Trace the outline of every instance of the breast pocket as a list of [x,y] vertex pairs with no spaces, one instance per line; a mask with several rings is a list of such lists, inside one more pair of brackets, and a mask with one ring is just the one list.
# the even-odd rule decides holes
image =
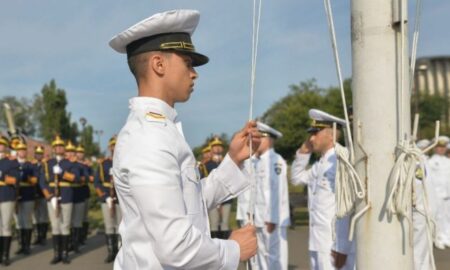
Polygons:
[[202,206],[201,203],[202,202],[201,197],[201,188],[200,177],[196,171],[195,167],[189,167],[184,170],[182,176],[183,174],[183,192],[184,200],[187,212],[190,215],[199,214]]

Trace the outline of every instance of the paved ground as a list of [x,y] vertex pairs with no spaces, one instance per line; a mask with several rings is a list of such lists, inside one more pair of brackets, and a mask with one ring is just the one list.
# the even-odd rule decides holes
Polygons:
[[[19,256],[12,256],[13,262],[9,267],[0,267],[1,268],[13,270],[45,270],[49,269],[78,270],[109,270],[113,269],[112,264],[104,264],[103,261],[106,256],[106,249],[104,245],[104,236],[99,235],[89,237],[87,246],[82,249],[82,253],[78,255],[71,254],[72,263],[68,265],[59,264],[51,267],[48,263],[52,257],[52,251],[50,242],[44,247],[34,247],[31,255],[27,257]],[[299,227],[294,230],[289,230],[289,270],[308,270],[307,233],[308,235],[307,227]],[[443,251],[435,250],[437,265],[437,270],[445,270],[450,269],[450,249]],[[14,244],[12,248],[12,254],[17,248]],[[240,270],[246,269],[244,265],[241,265]]]

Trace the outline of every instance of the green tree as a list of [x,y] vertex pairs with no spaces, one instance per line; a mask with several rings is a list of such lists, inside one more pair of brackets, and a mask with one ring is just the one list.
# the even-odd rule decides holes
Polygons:
[[[427,138],[429,139],[435,137],[435,123],[437,120],[441,120],[441,123],[447,123],[444,118],[448,109],[448,105],[447,101],[443,98],[438,96],[433,95],[424,95],[419,97],[418,106],[420,118],[418,136],[421,138]],[[441,135],[449,135],[448,127],[441,127]],[[413,104],[415,103],[413,100]]]
[[98,156],[100,153],[99,145],[96,143],[94,143],[94,129],[92,125],[87,125],[81,130],[78,142],[84,147],[86,156]]
[[31,101],[25,97],[19,98],[12,96],[6,96],[0,99],[0,126],[3,130],[7,131],[7,125],[6,116],[3,104],[6,103],[11,107],[15,126],[18,132],[22,133],[28,136],[33,136],[36,132],[36,126],[33,120],[32,111]]
[[[344,117],[340,91],[337,87],[331,87],[327,89],[320,88],[314,79],[298,83],[298,85],[290,85],[291,91],[287,96],[278,101],[267,110],[262,117],[262,121],[268,124],[283,133],[283,137],[275,142],[275,148],[282,156],[288,160],[292,160],[296,151],[303,141],[308,137],[307,130],[310,125],[311,121],[307,112],[314,107],[340,117]],[[347,106],[351,105],[351,99],[350,80],[346,80],[344,86],[346,96]]]
[[44,85],[41,91],[41,97],[36,97],[34,103],[38,120],[40,124],[39,131],[41,137],[50,142],[56,134],[60,134],[65,139],[75,142],[78,135],[78,128],[76,123],[70,123],[71,114],[66,111],[67,101],[65,91],[57,87],[55,80],[51,80],[50,83]]

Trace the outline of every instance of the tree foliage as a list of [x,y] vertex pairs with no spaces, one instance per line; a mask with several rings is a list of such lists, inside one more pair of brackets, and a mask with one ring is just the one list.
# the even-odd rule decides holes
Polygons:
[[[94,142],[94,127],[91,125],[84,126],[80,132],[77,122],[71,122],[71,113],[66,110],[68,102],[66,96],[65,90],[57,87],[55,80],[52,80],[43,86],[40,93],[34,95],[31,99],[23,97],[19,98],[12,96],[7,96],[0,98],[0,127],[6,135],[7,123],[3,103],[7,103],[11,106],[15,124],[18,131],[27,136],[34,137],[38,137],[47,141],[51,142],[56,134],[59,134],[63,139],[72,141],[75,145],[77,143],[83,145],[87,156],[98,155],[100,152],[99,145]],[[86,124],[88,120],[84,119]]]
[[99,145],[98,144],[94,142],[94,129],[92,125],[87,125],[81,130],[79,138],[78,143],[84,146],[85,150],[85,154],[88,156],[98,156],[100,153]]
[[[284,157],[289,160],[293,159],[295,152],[301,144],[308,137],[307,130],[311,123],[308,113],[311,108],[316,108],[343,118],[344,116],[340,91],[337,87],[324,88],[320,88],[314,79],[298,83],[298,85],[291,85],[289,94],[271,106],[263,115],[261,120],[271,126],[283,133],[283,137],[275,142],[275,149]],[[351,97],[350,80],[346,80],[344,84],[347,106],[351,105]]]
[[419,130],[418,134],[419,138],[425,138],[432,139],[435,135],[435,131],[436,121],[439,120],[441,121],[441,127],[440,131],[441,135],[449,135],[450,131],[448,125],[449,119],[445,119],[447,114],[448,106],[448,102],[446,99],[439,96],[421,95],[417,102],[413,99],[412,103],[419,107],[412,110],[413,111],[418,110],[419,116],[420,114]]
[[41,111],[39,114],[40,132],[41,137],[50,142],[57,133],[63,138],[75,142],[78,135],[78,128],[76,123],[71,123],[71,114],[66,111],[67,101],[65,91],[57,87],[55,81],[51,79],[50,83],[44,85],[41,91],[41,96],[42,100],[37,101],[42,104]]
[[28,136],[34,136],[36,132],[36,125],[34,124],[33,113],[33,108],[29,99],[23,97],[19,98],[12,96],[6,96],[0,99],[0,126],[4,131],[8,130],[6,116],[3,104],[7,103],[11,107],[14,121],[16,128],[19,132],[24,134]]

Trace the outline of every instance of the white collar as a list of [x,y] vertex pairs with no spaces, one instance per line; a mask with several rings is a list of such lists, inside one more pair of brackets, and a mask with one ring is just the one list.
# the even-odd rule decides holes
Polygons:
[[169,105],[164,101],[160,99],[151,97],[134,97],[129,100],[129,107],[130,109],[141,110],[145,110],[156,109],[160,110],[160,111],[156,113],[160,113],[173,122],[176,122],[177,114],[176,110]]

